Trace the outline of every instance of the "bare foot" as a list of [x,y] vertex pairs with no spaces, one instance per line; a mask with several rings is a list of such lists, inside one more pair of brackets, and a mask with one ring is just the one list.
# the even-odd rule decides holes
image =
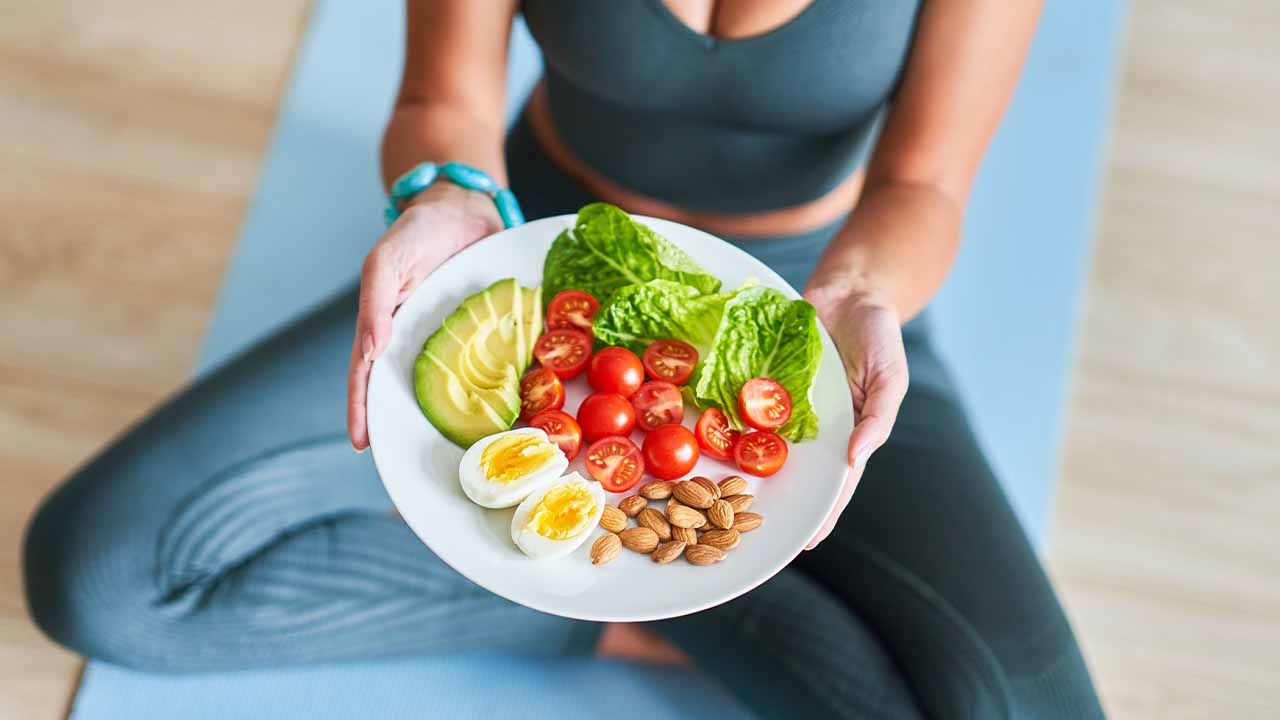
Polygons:
[[608,623],[600,638],[596,655],[646,663],[674,665],[684,667],[692,667],[692,661],[684,652],[641,624],[633,623]]

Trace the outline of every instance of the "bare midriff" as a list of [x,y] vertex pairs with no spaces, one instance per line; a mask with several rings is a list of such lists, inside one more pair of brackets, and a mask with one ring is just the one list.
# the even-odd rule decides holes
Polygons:
[[855,172],[823,196],[798,205],[755,213],[729,214],[705,212],[688,209],[635,192],[601,175],[574,155],[561,139],[553,122],[544,85],[540,83],[534,90],[526,109],[531,129],[541,148],[556,165],[592,195],[632,213],[664,218],[699,228],[714,234],[741,238],[785,236],[813,231],[831,224],[848,214],[856,204],[864,179],[863,171]]

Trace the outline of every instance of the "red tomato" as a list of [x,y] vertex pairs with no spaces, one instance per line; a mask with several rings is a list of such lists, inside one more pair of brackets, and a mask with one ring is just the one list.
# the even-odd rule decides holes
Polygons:
[[680,340],[666,339],[651,343],[643,354],[643,365],[650,378],[683,385],[690,377],[698,360],[697,350],[691,345]]
[[683,400],[680,389],[675,384],[659,381],[650,381],[643,384],[631,397],[631,402],[635,410],[636,423],[642,430],[651,431],[662,425],[673,423],[679,424],[683,418]]
[[580,374],[587,365],[591,356],[592,338],[585,333],[571,329],[555,329],[545,333],[535,342],[534,355],[539,362],[562,379],[570,379]]
[[606,490],[617,493],[627,491],[639,481],[645,471],[645,464],[640,451],[629,438],[621,436],[607,436],[589,446],[585,454],[584,463],[589,474],[603,485]]
[[535,415],[546,410],[558,410],[563,407],[565,399],[564,388],[559,378],[548,368],[539,368],[525,375],[520,384],[520,396],[521,402],[520,419],[527,421]]
[[577,419],[582,429],[584,438],[590,443],[604,437],[614,435],[628,436],[634,428],[635,422],[634,410],[629,402],[622,396],[615,393],[594,393],[586,398],[581,404],[577,413]]
[[693,433],[680,424],[666,424],[657,428],[645,436],[642,450],[646,468],[656,477],[665,480],[677,479],[692,470],[697,461],[699,453],[698,446]]
[[548,329],[576,329],[591,335],[592,329],[592,319],[599,306],[597,299],[587,292],[578,290],[565,290],[556,294],[549,303],[546,314],[546,324]]
[[775,433],[768,431],[757,431],[745,434],[735,443],[733,449],[735,462],[740,470],[746,473],[762,477],[767,477],[777,472],[784,464],[788,454],[788,447],[786,441]]
[[529,422],[530,427],[544,430],[551,442],[557,444],[568,460],[573,460],[578,454],[581,448],[582,434],[580,427],[573,417],[559,410],[546,410],[535,415]]
[[733,447],[742,433],[730,426],[726,416],[720,409],[712,407],[705,410],[700,417],[696,425],[695,432],[701,450],[710,456],[719,460],[733,460]]
[[629,398],[640,386],[644,379],[642,363],[633,353],[623,347],[609,347],[601,350],[592,357],[588,371],[588,381],[593,389],[599,392],[616,393]]
[[780,384],[768,378],[758,377],[747,381],[740,390],[738,402],[740,413],[748,425],[759,430],[772,430],[782,426],[791,418],[792,402],[789,392]]

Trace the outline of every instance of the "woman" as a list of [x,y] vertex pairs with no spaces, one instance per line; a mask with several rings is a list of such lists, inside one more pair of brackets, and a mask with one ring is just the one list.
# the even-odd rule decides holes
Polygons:
[[[774,267],[812,301],[841,351],[859,420],[849,445],[850,480],[837,510],[795,564],[750,594],[712,610],[650,625],[767,716],[1084,718],[1102,715],[1083,660],[1056,597],[965,421],[957,396],[917,317],[942,283],[957,248],[963,207],[980,158],[1009,98],[1034,29],[1039,4],[991,0],[760,0],[533,0],[490,3],[441,0],[408,3],[408,42],[401,91],[382,146],[386,183],[423,161],[460,161],[508,182],[530,216],[568,213],[595,199],[700,227],[728,239]],[[340,298],[182,394],[90,463],[47,501],[27,534],[26,573],[31,610],[45,632],[78,652],[126,664],[170,670],[232,668],[438,651],[591,652],[602,627],[543,615],[496,598],[443,567],[393,515],[363,450],[368,446],[364,402],[369,368],[388,343],[394,308],[446,257],[502,226],[489,196],[441,181],[414,196],[367,257],[359,293]],[[548,71],[504,145],[502,126],[507,39],[512,18],[521,8],[544,52]],[[353,319],[357,330],[348,359],[347,433],[341,433],[336,380]],[[883,128],[867,161],[873,131],[883,115]]]

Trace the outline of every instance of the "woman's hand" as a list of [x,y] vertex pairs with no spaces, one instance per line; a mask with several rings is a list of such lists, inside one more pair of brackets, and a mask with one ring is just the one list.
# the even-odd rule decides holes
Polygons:
[[392,316],[397,308],[440,263],[467,245],[502,229],[502,223],[491,200],[485,195],[445,182],[438,182],[415,197],[399,218],[372,248],[363,264],[358,315],[349,367],[347,399],[347,427],[352,446],[358,451],[364,451],[369,445],[366,418],[366,395],[371,363],[385,350],[391,335]]
[[805,296],[813,305],[839,351],[852,394],[855,417],[855,426],[848,445],[848,461],[850,469],[835,508],[806,547],[811,550],[829,535],[852,496],[870,455],[886,441],[892,429],[908,386],[908,372],[899,316],[890,304],[874,294],[838,292],[822,288],[806,290]]

